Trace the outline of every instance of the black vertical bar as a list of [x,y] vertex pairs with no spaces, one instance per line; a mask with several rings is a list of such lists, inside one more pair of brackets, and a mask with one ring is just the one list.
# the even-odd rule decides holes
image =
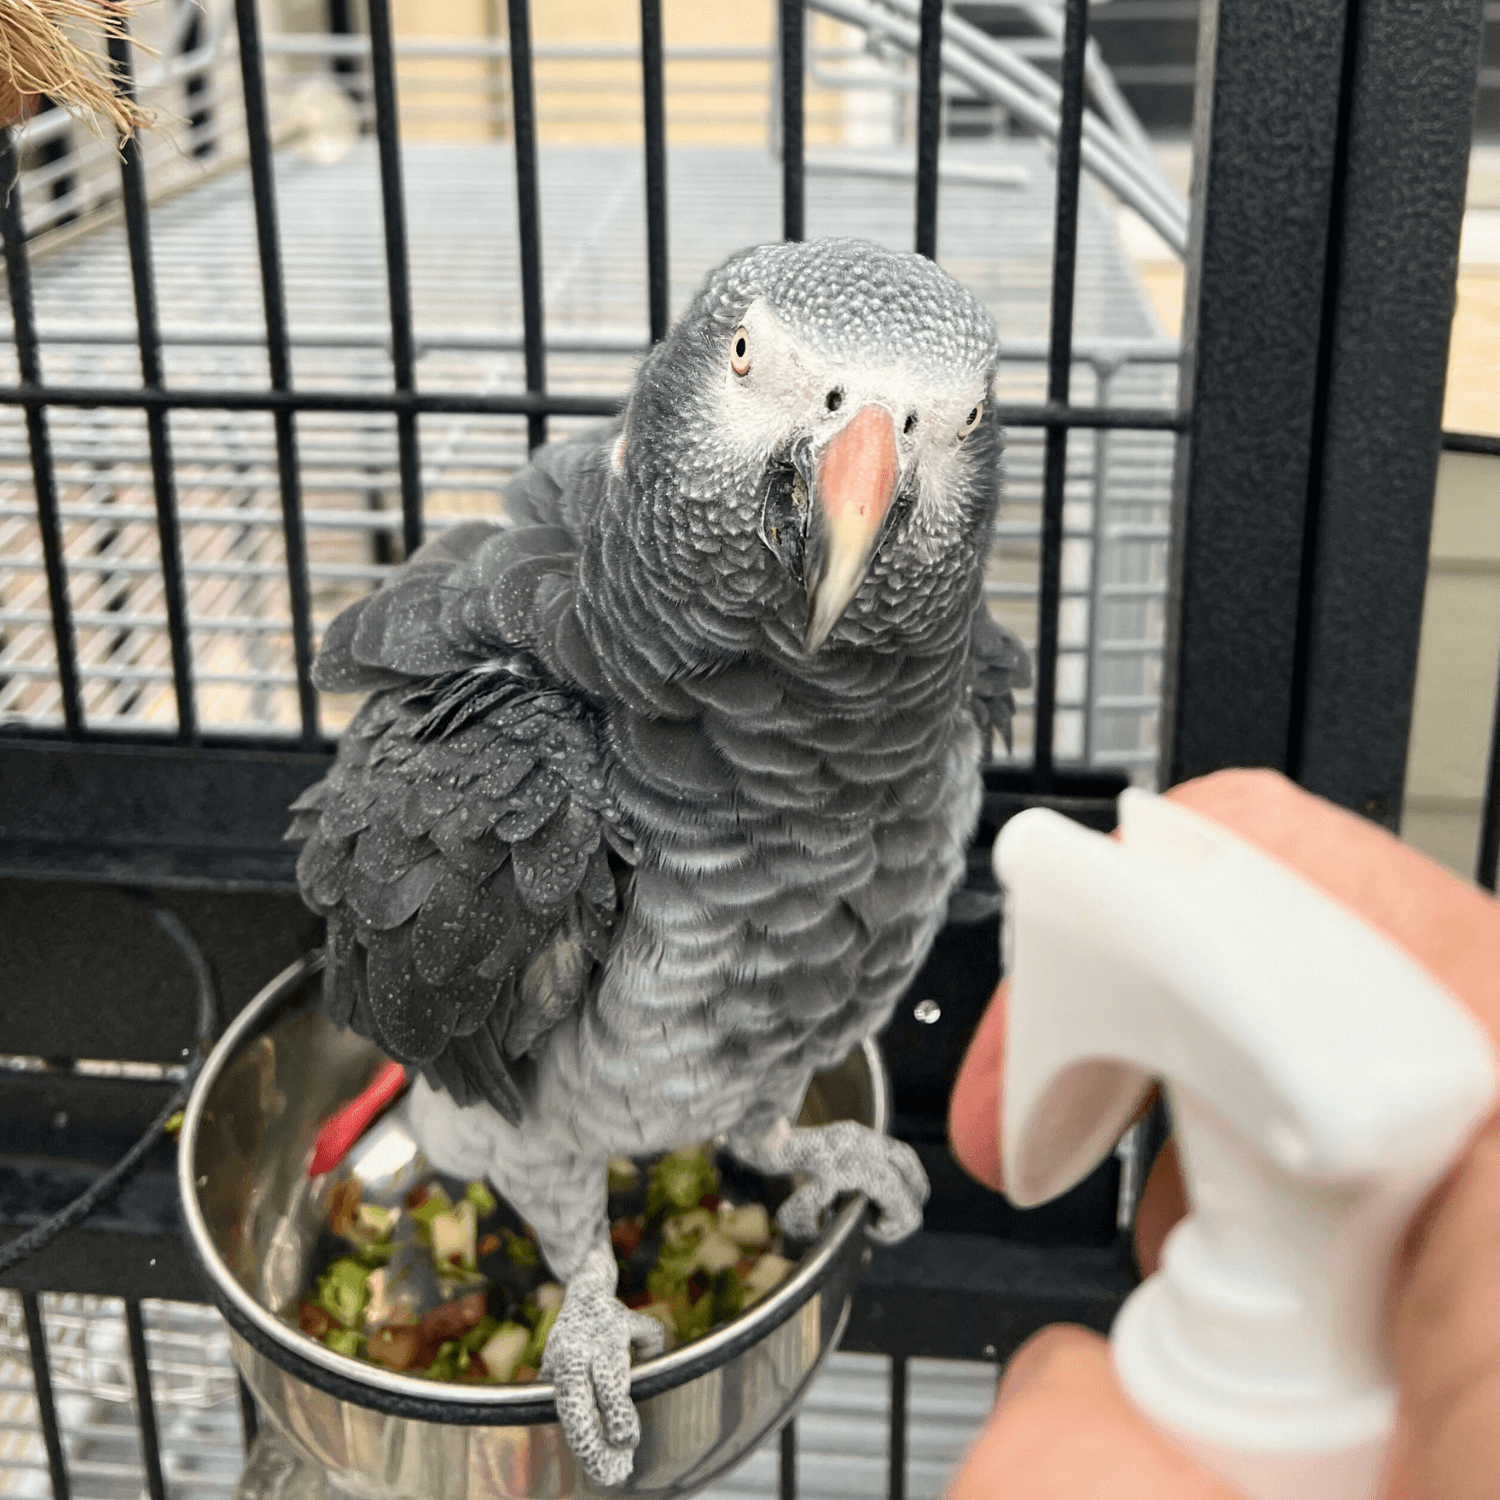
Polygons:
[[125,1312],[137,1400],[137,1408],[144,1463],[150,1500],[166,1500],[158,1434],[140,1303],[137,1299],[126,1298]]
[[37,1295],[23,1292],[21,1296],[27,1333],[38,1412],[46,1450],[54,1500],[70,1500],[70,1485],[50,1376],[50,1364]]
[[783,187],[783,239],[800,242],[805,236],[804,77],[805,67],[805,0],[778,0],[779,30],[781,113],[781,144]]
[[1173,545],[1162,741],[1162,782],[1168,785],[1230,765],[1286,767],[1294,689],[1302,558],[1317,405],[1329,215],[1333,198],[1349,0],[1303,0],[1294,29],[1266,7],[1205,0],[1200,9],[1191,207],[1180,397],[1189,414],[1188,435],[1179,443],[1173,493]]
[[[1066,405],[1069,399],[1081,164],[1084,58],[1087,36],[1087,0],[1067,0],[1061,71],[1061,95],[1056,153],[1056,188],[1047,397],[1050,404]],[[1049,427],[1046,436],[1041,537],[1036,690],[1034,716],[1034,780],[1037,790],[1049,790],[1053,775],[1055,711],[1068,428]]]
[[238,1397],[241,1417],[244,1447],[247,1452],[254,1442],[259,1430],[258,1411],[252,1394],[243,1378],[237,1378]]
[[906,1446],[908,1407],[908,1378],[907,1359],[903,1356],[896,1356],[891,1359],[889,1433],[888,1453],[889,1461],[888,1500],[906,1500],[907,1454]]
[[[74,635],[49,430],[44,408],[28,405],[26,415],[36,509],[47,581],[59,685],[66,730],[71,737],[83,733]],[[32,288],[22,220],[18,160],[13,131],[0,132],[0,222],[20,380],[23,385],[40,386],[42,381]]]
[[[166,409],[154,405],[145,412],[153,483],[178,720],[178,740],[191,743],[198,737],[187,620],[187,602]],[[148,217],[147,194],[139,137],[133,132],[120,140],[122,195],[138,333],[143,385],[158,390],[164,386],[164,376]],[[108,40],[108,52],[116,73],[118,90],[126,99],[135,95],[128,39],[112,32]]]
[[1361,0],[1350,8],[1342,160],[1330,230],[1325,366],[1310,486],[1298,677],[1289,753],[1293,775],[1309,790],[1395,829],[1401,817],[1458,258],[1479,72],[1483,10],[1476,0]]
[[944,0],[921,0],[919,54],[919,89],[918,100],[915,249],[918,254],[936,260],[939,152],[942,127],[941,56]]
[[666,334],[669,315],[669,253],[665,145],[663,39],[660,0],[641,0],[641,44],[644,118],[650,336],[654,344]]
[[797,1500],[797,1451],[795,1418],[784,1423],[780,1433],[779,1500]]
[[[235,0],[240,58],[267,339],[267,355],[272,388],[279,391],[291,390],[290,344],[280,252],[270,135],[256,0]],[[290,409],[279,409],[273,413],[301,726],[304,740],[315,741],[318,731],[318,703],[312,680],[310,593],[295,419]]]
[[[415,387],[410,277],[389,0],[367,0],[371,55],[371,72],[380,173],[391,330],[391,347],[394,382],[398,393],[412,393]],[[403,544],[408,557],[422,544],[423,524],[417,416],[409,405],[398,405],[396,412],[399,472],[403,515]]]
[[[507,0],[512,94],[515,171],[520,248],[526,385],[528,392],[541,395],[545,390],[545,349],[534,89],[528,0]],[[546,414],[536,411],[528,415],[528,447],[534,450],[546,441]]]

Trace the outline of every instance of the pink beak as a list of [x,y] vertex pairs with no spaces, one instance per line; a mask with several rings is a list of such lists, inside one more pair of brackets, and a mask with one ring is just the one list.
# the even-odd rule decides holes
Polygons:
[[811,654],[821,646],[858,593],[868,572],[899,482],[900,471],[892,420],[885,408],[872,405],[861,408],[826,447],[819,462],[813,488],[814,511],[810,519],[805,574],[808,609],[804,648]]

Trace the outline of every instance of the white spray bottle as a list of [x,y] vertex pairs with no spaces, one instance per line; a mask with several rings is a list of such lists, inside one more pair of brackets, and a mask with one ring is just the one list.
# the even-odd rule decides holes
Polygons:
[[1007,893],[1005,923],[1010,993],[1001,1125],[1006,1193],[1021,1207],[1051,1199],[1084,1177],[1118,1138],[1156,1079],[1165,1083],[1191,1210],[1165,1244],[1160,1269],[1128,1298],[1111,1332],[1114,1369],[1129,1398],[1179,1448],[1250,1500],[1378,1500],[1395,1419],[1396,1387],[1382,1318],[1386,1280],[1395,1243],[1408,1220],[1495,1102],[1496,1054],[1480,1025],[1402,950],[1300,877],[1213,822],[1143,791],[1120,797],[1120,835],[1108,839],[1047,810],[1031,809],[1008,822],[995,845],[995,870]]

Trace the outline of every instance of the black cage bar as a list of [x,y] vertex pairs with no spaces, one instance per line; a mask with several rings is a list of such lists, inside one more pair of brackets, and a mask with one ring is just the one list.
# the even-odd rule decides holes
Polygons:
[[[1059,119],[1046,400],[999,405],[1004,425],[1044,432],[1033,764],[988,772],[981,845],[1020,807],[1045,804],[1107,829],[1122,778],[1059,768],[1055,752],[1067,446],[1073,430],[1179,433],[1163,780],[1245,762],[1303,772],[1316,789],[1389,822],[1399,801],[1437,428],[1464,154],[1477,70],[1478,4],[1463,0],[1311,0],[1295,37],[1266,9],[1205,1],[1199,34],[1197,158],[1180,410],[1072,403],[1071,381],[1088,26],[1087,0],[1067,0],[1058,67]],[[67,1032],[105,1023],[121,965],[140,1001],[134,1040],[112,1055],[175,1059],[192,1034],[179,957],[143,948],[124,886],[167,892],[226,982],[223,1019],[317,935],[289,890],[291,859],[279,842],[287,802],[328,765],[311,676],[313,642],[299,415],[360,412],[394,421],[405,552],[422,543],[421,415],[525,416],[528,448],[545,442],[548,416],[609,416],[617,397],[548,389],[535,81],[528,0],[506,3],[524,383],[517,391],[424,391],[418,382],[390,0],[369,0],[367,13],[391,352],[389,389],[300,387],[293,371],[265,74],[255,0],[234,0],[269,377],[263,389],[168,383],[162,366],[143,164],[134,144],[124,148],[120,174],[142,370],[139,387],[48,383],[41,364],[13,137],[0,142],[0,219],[20,380],[0,400],[24,412],[64,727],[0,735],[0,878],[17,898],[1,932],[47,943],[86,928],[113,966],[20,964],[21,1048],[57,1060],[43,1081],[1,1086],[34,1112],[65,1098],[84,1116],[108,1114],[123,1148],[161,1106],[161,1088],[124,1109],[68,1070],[67,1058],[95,1055]],[[875,1255],[853,1309],[845,1346],[891,1356],[888,1495],[905,1497],[910,1357],[1004,1358],[1037,1326],[1063,1318],[1105,1328],[1134,1277],[1108,1173],[1092,1188],[1110,1223],[1106,1237],[1080,1243],[1066,1214],[1046,1234],[962,1181],[946,1156],[939,1102],[896,1119],[935,1177],[929,1224],[913,1250]],[[274,432],[301,734],[293,741],[203,731],[196,710],[169,414],[197,410],[269,413]],[[178,715],[175,731],[122,738],[86,724],[48,414],[84,406],[139,412],[146,422]],[[183,1295],[186,1261],[170,1237],[133,1222],[134,1233],[71,1229],[44,1264],[26,1261],[0,1279],[21,1291],[54,1496],[70,1494],[37,1295],[44,1288],[123,1295],[149,1493],[164,1493],[139,1298]],[[641,294],[653,343],[668,326],[670,261],[663,24],[661,0],[640,0],[646,275]],[[785,238],[805,235],[808,9],[803,0],[777,0],[773,121]],[[932,257],[939,248],[945,5],[920,0],[914,247]],[[999,977],[993,908],[979,921],[952,920],[917,986],[960,997],[971,1027]],[[1497,710],[1479,866],[1492,887],[1500,854],[1500,706]],[[1378,528],[1353,525],[1374,464],[1398,472]],[[1387,326],[1360,316],[1397,278],[1420,291]],[[780,1434],[780,1493],[796,1495],[797,1435],[791,1423]],[[1361,626],[1392,599],[1379,653],[1357,654]],[[1421,355],[1392,389],[1393,345]],[[1496,439],[1454,436],[1449,447],[1495,453]],[[58,1182],[92,1175],[64,1151]],[[332,29],[350,32],[350,6],[329,7]],[[255,1436],[255,1411],[242,1392],[245,1442]],[[360,98],[347,57],[335,68]]]

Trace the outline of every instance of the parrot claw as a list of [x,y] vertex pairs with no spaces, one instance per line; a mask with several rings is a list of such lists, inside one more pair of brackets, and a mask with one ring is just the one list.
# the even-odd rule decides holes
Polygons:
[[548,1338],[540,1374],[554,1384],[559,1422],[575,1459],[593,1483],[610,1488],[624,1483],[632,1471],[634,1451],[640,1440],[640,1422],[630,1395],[630,1358],[633,1345],[648,1358],[663,1351],[664,1331],[659,1321],[628,1309],[616,1299],[617,1266],[610,1248],[599,1245],[590,1251],[578,1272],[567,1283],[565,1299]]
[[806,1176],[777,1213],[777,1222],[788,1236],[803,1241],[815,1240],[821,1231],[821,1218],[840,1193],[863,1192],[878,1211],[868,1230],[871,1238],[882,1244],[894,1244],[918,1230],[930,1188],[919,1158],[911,1146],[851,1121],[818,1127],[794,1128],[782,1120],[758,1140],[739,1139],[730,1143],[733,1154],[761,1172]]

